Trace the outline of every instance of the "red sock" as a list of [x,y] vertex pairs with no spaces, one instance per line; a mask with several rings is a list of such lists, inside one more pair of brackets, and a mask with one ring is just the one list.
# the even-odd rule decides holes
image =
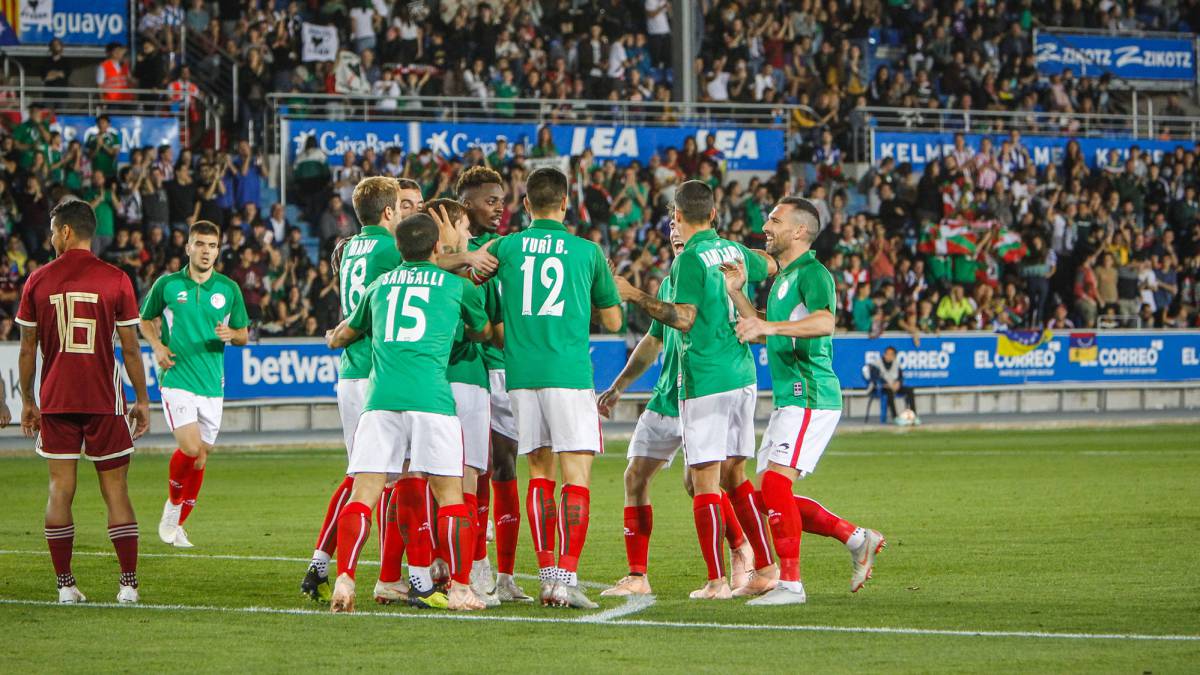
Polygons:
[[555,500],[555,481],[543,478],[533,478],[528,483],[526,503],[527,514],[531,524],[531,531],[539,568],[544,569],[556,567],[554,548],[558,518]]
[[73,523],[59,526],[51,525],[48,521],[45,525],[44,532],[58,583],[58,588],[75,585],[75,580],[72,573],[71,563],[73,550],[74,530]]
[[138,553],[138,531],[136,522],[122,524],[112,525],[108,527],[108,534],[117,556],[121,572],[121,584],[137,588],[136,572]]
[[491,484],[495,499],[495,507],[492,512],[495,528],[495,544],[497,560],[497,572],[505,574],[513,574],[520,527],[520,501],[517,481],[514,479],[505,481],[492,480]]
[[195,458],[184,454],[180,449],[176,449],[169,462],[169,470],[168,491],[170,502],[175,505],[182,504],[184,497],[184,490],[187,479],[193,468]]
[[[464,505],[466,506],[472,527],[472,535],[477,534],[479,518],[478,511],[478,499],[477,495],[463,492],[463,499]],[[475,560],[474,554],[477,548],[474,536],[469,543],[467,555],[471,561]]]
[[703,558],[706,565],[709,580],[715,580],[725,576],[724,546],[722,541],[725,529],[722,514],[720,494],[709,493],[696,495],[693,500],[694,521]]
[[180,516],[180,522],[181,526],[185,522],[195,506],[197,497],[203,483],[205,469],[193,467],[186,479],[183,490],[183,498]]
[[438,505],[434,496],[431,488],[426,480],[424,493],[425,509],[425,520],[424,525],[427,529],[431,550],[434,551],[436,556],[443,557],[439,542],[439,534],[437,526],[438,518]]
[[578,562],[585,544],[590,518],[590,489],[584,486],[563,485],[558,522],[561,529],[561,539],[559,550],[558,567],[568,572],[577,572]]
[[381,532],[380,538],[381,562],[379,581],[387,583],[398,582],[402,577],[402,562],[405,549],[404,540],[400,532],[398,518],[399,485],[397,484],[385,493],[386,499],[382,513],[383,521],[380,526]]
[[721,500],[722,516],[726,526],[725,537],[730,550],[738,549],[746,540],[744,532],[738,520],[729,496],[725,491],[721,491]]
[[439,541],[444,543],[451,579],[461,584],[470,584],[471,561],[474,546],[473,533],[474,527],[468,504],[456,504],[440,508],[438,520]]
[[487,525],[491,499],[490,478],[491,473],[485,473],[478,477],[476,485],[476,497],[477,501],[476,518],[474,523],[475,541],[474,560],[481,560],[487,558]]
[[762,492],[766,507],[770,515],[768,520],[779,559],[781,581],[800,581],[799,564],[800,546],[802,530],[802,521],[792,493],[792,481],[785,476],[772,470],[768,470],[764,474],[762,481]]
[[354,579],[359,555],[369,535],[371,520],[371,507],[361,502],[351,502],[343,508],[338,520],[337,569],[338,575],[347,574]]
[[651,505],[624,507],[624,537],[630,574],[645,574],[647,570],[648,558],[648,547],[653,525],[653,510]]
[[407,478],[396,482],[394,499],[396,503],[398,524],[403,546],[406,550],[410,566],[428,567],[432,560],[432,552],[426,517],[426,480],[422,478]]
[[747,480],[736,487],[730,498],[731,503],[737,519],[746,535],[754,552],[755,559],[754,564],[756,569],[761,569],[770,565],[774,562],[771,551],[770,543],[767,538],[767,527],[765,521],[765,511],[762,506],[761,495],[755,491],[752,483]]
[[335,552],[337,541],[336,531],[337,521],[341,511],[349,497],[353,486],[353,477],[347,475],[331,495],[326,514],[314,548],[321,550],[330,555]]
[[844,543],[848,540],[857,528],[855,524],[845,520],[827,510],[818,502],[809,498],[797,495],[794,499],[802,520],[803,531],[823,536],[835,538]]

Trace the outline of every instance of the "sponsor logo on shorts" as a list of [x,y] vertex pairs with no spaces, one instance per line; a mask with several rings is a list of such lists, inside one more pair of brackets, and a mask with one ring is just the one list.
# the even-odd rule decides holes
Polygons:
[[213,308],[220,309],[224,307],[226,303],[226,299],[224,295],[218,293],[214,293],[210,298],[210,302]]

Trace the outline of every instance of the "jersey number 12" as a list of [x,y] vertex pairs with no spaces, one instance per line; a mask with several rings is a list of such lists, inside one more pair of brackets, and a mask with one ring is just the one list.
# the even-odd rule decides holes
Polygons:
[[[565,277],[564,269],[561,259],[554,257],[548,257],[542,260],[539,275],[540,285],[549,292],[537,312],[537,316],[563,316],[565,302],[560,299]],[[536,260],[533,256],[526,256],[520,268],[523,274],[522,315],[533,315],[533,300],[532,296],[534,283]]]

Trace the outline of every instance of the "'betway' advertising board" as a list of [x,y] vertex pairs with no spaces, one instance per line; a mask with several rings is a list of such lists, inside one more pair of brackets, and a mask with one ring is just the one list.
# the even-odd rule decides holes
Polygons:
[[[751,129],[736,127],[677,127],[556,125],[550,127],[559,154],[578,155],[589,148],[598,160],[613,160],[622,165],[636,159],[645,164],[655,154],[663,155],[667,148],[681,149],[685,138],[694,137],[703,149],[707,136],[712,134],[729,170],[774,170],[785,155],[784,131],[777,129]],[[289,161],[301,151],[309,137],[316,138],[320,149],[328,155],[331,164],[340,165],[344,152],[351,151],[360,154],[370,147],[380,154],[389,147],[398,147],[406,153],[428,148],[440,156],[459,156],[474,147],[481,147],[486,155],[495,150],[497,140],[504,139],[511,145],[518,142],[533,145],[540,127],[536,124],[412,122],[372,122],[289,120],[291,139]]]
[[[1041,136],[1021,136],[1021,142],[1027,149],[1035,165],[1042,167],[1052,164],[1060,164],[1065,154],[1068,141],[1077,141],[1088,165],[1093,168],[1107,166],[1112,151],[1117,150],[1119,161],[1123,163],[1134,146],[1151,153],[1156,162],[1165,154],[1174,152],[1176,147],[1193,148],[1194,144],[1189,141],[1175,141],[1121,137],[1106,138]],[[890,156],[897,164],[910,163],[917,172],[930,162],[952,153],[954,149],[954,132],[936,133],[878,132],[873,133],[873,163]],[[984,134],[964,133],[964,142],[972,151],[978,151]],[[998,152],[1007,134],[991,135],[994,149]]]
[[1096,77],[1106,73],[1129,80],[1186,81],[1194,82],[1196,75],[1196,61],[1193,41],[1188,38],[1143,36],[1137,37],[1114,35],[1081,35],[1038,31],[1035,36],[1035,56],[1039,72],[1048,75],[1059,74],[1069,69],[1076,75]]

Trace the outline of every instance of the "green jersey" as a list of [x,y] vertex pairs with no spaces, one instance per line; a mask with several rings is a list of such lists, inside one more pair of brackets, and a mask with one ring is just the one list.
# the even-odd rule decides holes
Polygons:
[[[485,303],[489,317],[501,317],[501,289],[499,280],[494,277],[480,286],[484,296]],[[505,366],[504,350],[490,343],[480,343],[479,348],[483,356],[484,364],[487,370],[503,370]],[[468,241],[468,250],[477,250],[490,241],[500,239],[500,236],[493,232],[484,232]],[[495,255],[495,244],[491,252]]]
[[[832,367],[832,337],[794,338],[773,335],[767,337],[766,347],[773,386],[775,407],[796,406],[814,409],[841,410],[842,402],[840,385]],[[826,310],[836,314],[836,291],[832,275],[816,258],[814,252],[810,250],[788,265],[775,280],[768,298],[766,320],[772,322],[797,321],[818,310]]]
[[[483,344],[473,341],[466,337],[464,328],[460,327],[450,354],[447,375],[450,382],[475,385],[490,391],[488,371],[483,354]],[[493,303],[489,305],[484,287],[480,286],[474,290],[481,297],[488,320],[495,324],[500,323],[499,304]],[[466,280],[468,284],[475,285],[470,280]]]
[[563,224],[552,220],[536,219],[528,230],[506,236],[491,249],[500,262],[497,278],[506,294],[502,307],[505,329],[505,358],[508,389],[558,388],[594,389],[593,372],[590,354],[590,326],[593,307],[605,308],[619,305],[620,300],[604,254],[596,244],[568,233]]
[[[350,317],[361,301],[368,286],[380,275],[397,267],[403,261],[393,236],[385,227],[367,225],[344,245],[339,273],[340,281],[339,293],[343,319]],[[340,362],[340,379],[364,379],[369,377],[371,372],[371,347],[368,340],[360,339],[349,345],[343,351]]]
[[161,317],[161,339],[174,355],[175,364],[165,372],[159,372],[159,387],[180,389],[204,397],[223,397],[225,343],[216,335],[215,328],[220,323],[234,329],[246,328],[249,322],[242,293],[236,282],[224,275],[214,271],[202,285],[193,280],[186,267],[180,271],[162,276],[154,284],[144,300],[140,315],[145,321]]
[[444,271],[427,261],[407,262],[378,276],[363,293],[347,324],[369,339],[371,366],[364,410],[415,411],[449,415],[456,415],[455,403],[446,373],[450,351],[456,335],[465,323],[468,330],[481,332],[488,323],[481,295],[470,281]]
[[680,398],[691,399],[738,389],[757,383],[756,371],[749,346],[738,341],[734,328],[737,318],[736,311],[725,287],[724,276],[719,268],[722,263],[744,260],[749,283],[766,279],[768,268],[765,260],[742,245],[718,237],[715,231],[708,229],[698,232],[690,238],[672,266],[670,275],[675,303],[693,305],[697,311],[695,321],[690,331],[682,334],[680,363],[682,378]]
[[[663,345],[660,374],[652,391],[651,397],[647,405],[647,409],[668,417],[678,417],[679,381],[679,354],[681,341],[679,331],[654,320],[650,326],[649,334],[661,340]],[[668,302],[672,301],[671,284],[670,279],[664,279],[659,289],[658,298]]]

